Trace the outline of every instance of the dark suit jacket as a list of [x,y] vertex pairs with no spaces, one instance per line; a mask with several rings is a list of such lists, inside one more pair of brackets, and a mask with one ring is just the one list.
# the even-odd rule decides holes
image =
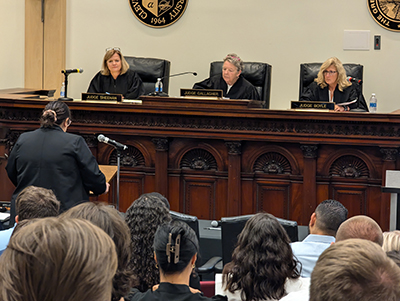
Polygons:
[[84,139],[80,136],[64,132],[58,125],[51,128],[40,128],[31,132],[23,133],[17,141],[10,154],[6,168],[9,177],[16,187],[12,197],[11,212],[11,222],[14,222],[15,212],[15,200],[20,191],[26,187],[32,185],[53,190],[57,198],[61,203],[60,212],[64,211],[83,201],[89,201],[89,190],[98,195],[102,193],[106,190],[105,177],[99,168],[95,158],[92,154]]

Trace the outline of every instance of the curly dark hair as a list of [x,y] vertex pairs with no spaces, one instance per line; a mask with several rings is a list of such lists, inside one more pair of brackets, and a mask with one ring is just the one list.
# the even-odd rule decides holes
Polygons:
[[138,279],[138,284],[134,287],[143,292],[147,291],[154,285],[159,283],[159,273],[154,259],[153,244],[155,233],[159,225],[170,222],[171,218],[169,211],[165,204],[158,196],[159,194],[150,193],[141,195],[138,199],[134,201],[127,211],[125,219],[131,231],[131,238],[132,254],[130,263],[130,267]]
[[300,273],[297,268],[297,261],[294,257],[290,244],[290,240],[286,232],[279,222],[273,215],[266,213],[258,213],[248,220],[243,230],[238,237],[238,242],[232,254],[232,261],[224,266],[223,273],[223,283],[230,292],[241,290],[241,299],[255,301],[269,299],[280,299],[286,294],[284,286],[287,278],[295,279],[300,277]]

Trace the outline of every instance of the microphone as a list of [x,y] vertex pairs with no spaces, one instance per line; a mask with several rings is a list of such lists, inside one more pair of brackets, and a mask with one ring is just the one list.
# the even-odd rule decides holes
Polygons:
[[83,73],[84,70],[82,69],[64,69],[66,70],[61,70],[61,72],[65,74],[76,73]]
[[161,80],[165,78],[169,78],[182,75],[189,74],[194,74],[192,75],[197,76],[197,72],[192,72],[188,71],[190,72],[184,72],[168,76],[162,77],[160,78]]
[[347,78],[348,81],[353,82],[360,84],[362,84],[362,80],[360,79],[349,76]]
[[101,134],[97,137],[99,142],[102,142],[110,145],[118,149],[126,150],[128,147],[125,145],[115,141],[115,140],[110,139],[102,134]]
[[215,220],[211,221],[211,226],[214,227],[220,227],[221,225],[221,221],[218,221]]

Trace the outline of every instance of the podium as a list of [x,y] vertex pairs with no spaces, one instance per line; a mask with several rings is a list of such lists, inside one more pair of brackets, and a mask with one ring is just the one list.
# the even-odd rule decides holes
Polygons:
[[386,180],[385,187],[382,187],[382,192],[391,194],[390,201],[390,221],[389,230],[391,231],[400,229],[400,219],[398,218],[400,215],[400,208],[399,204],[400,194],[400,171],[396,170],[386,170]]

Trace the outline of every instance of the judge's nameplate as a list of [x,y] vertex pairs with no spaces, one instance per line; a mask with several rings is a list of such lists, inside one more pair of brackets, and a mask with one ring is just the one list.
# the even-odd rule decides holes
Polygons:
[[82,93],[81,99],[83,100],[92,101],[111,101],[115,102],[116,101],[121,102],[122,100],[122,94],[117,94],[99,93]]
[[187,97],[205,97],[218,98],[222,98],[223,96],[223,92],[222,90],[208,89],[185,89],[181,88],[180,92],[180,96]]
[[291,101],[291,109],[300,110],[334,110],[335,103],[331,102],[313,101]]

